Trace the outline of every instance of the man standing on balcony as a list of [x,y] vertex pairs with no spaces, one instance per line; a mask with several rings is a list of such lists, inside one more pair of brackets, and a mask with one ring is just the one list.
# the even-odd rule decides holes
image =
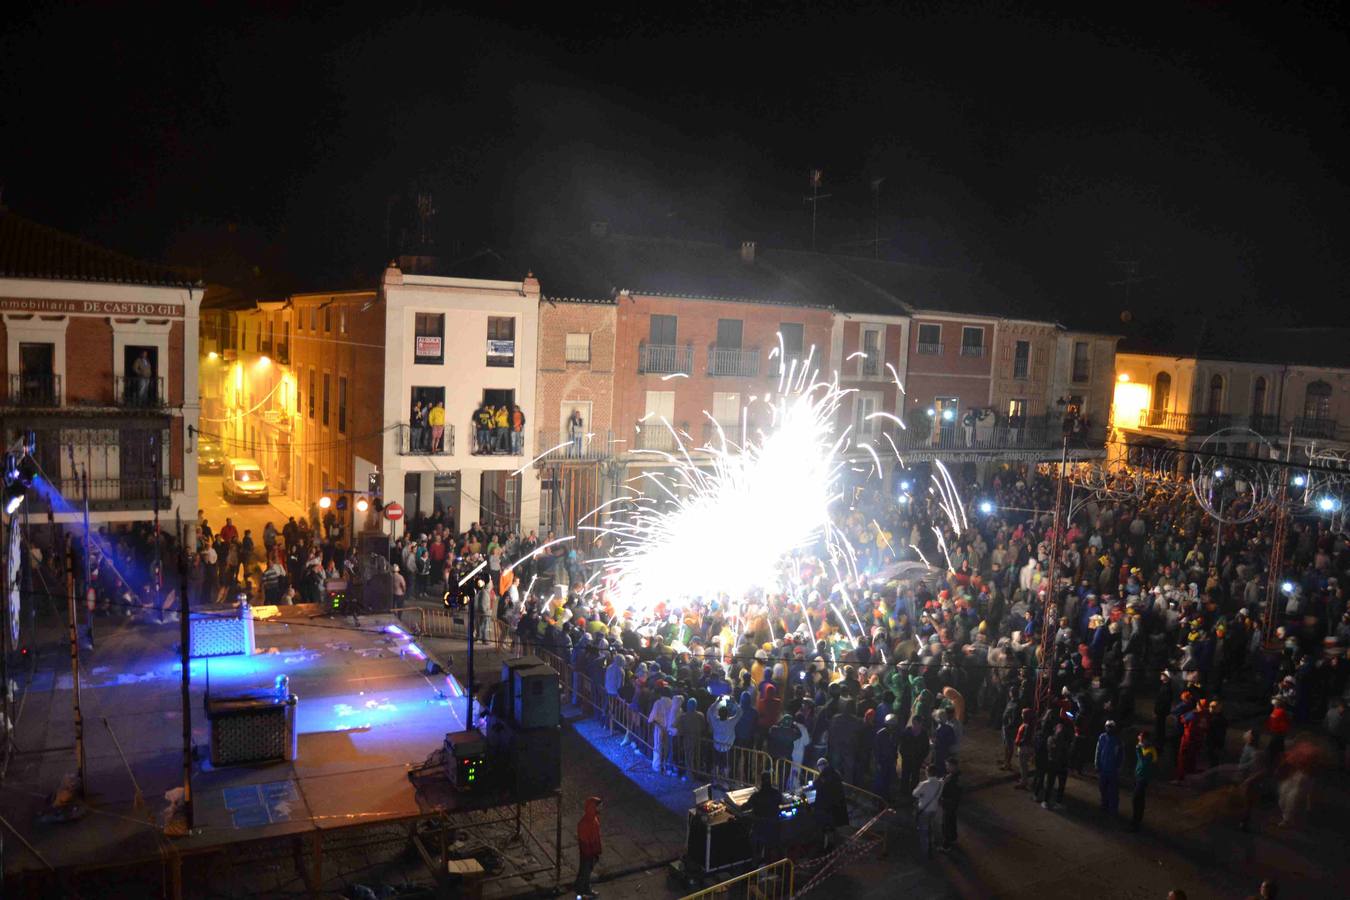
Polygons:
[[513,455],[521,455],[523,451],[523,441],[526,418],[519,405],[514,405],[511,416],[511,451]]
[[475,410],[474,419],[477,439],[474,453],[483,454],[490,452],[490,439],[494,418],[494,412],[491,406],[485,403]]
[[580,458],[582,451],[582,444],[584,433],[584,421],[578,409],[574,408],[568,420],[568,436],[571,442],[569,450],[569,457]]
[[151,380],[153,376],[153,368],[150,362],[148,351],[143,349],[132,365],[135,382],[135,399],[136,405],[143,406],[149,405]]

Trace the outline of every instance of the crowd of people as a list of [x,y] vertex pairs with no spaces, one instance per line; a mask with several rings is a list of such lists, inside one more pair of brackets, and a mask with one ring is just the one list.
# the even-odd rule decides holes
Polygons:
[[[1281,570],[1270,571],[1274,523],[1267,518],[1219,527],[1182,485],[1121,471],[1117,483],[1077,504],[1052,536],[1055,479],[1032,468],[1009,467],[959,486],[965,509],[955,520],[918,471],[890,491],[858,489],[835,521],[858,550],[858,574],[841,582],[835,570],[807,551],[796,555],[792,590],[751,597],[658,598],[639,610],[611,606],[577,542],[472,525],[461,532],[446,515],[415,516],[387,559],[397,601],[409,595],[475,605],[480,639],[554,651],[588,679],[597,711],[616,698],[644,722],[654,769],[679,774],[725,771],[732,748],[745,747],[832,773],[897,805],[913,804],[925,854],[954,847],[962,791],[959,761],[968,728],[993,728],[1011,784],[1045,810],[1062,810],[1070,773],[1095,775],[1100,808],[1115,817],[1123,787],[1132,792],[1127,827],[1141,828],[1152,784],[1162,779],[1199,788],[1229,785],[1243,797],[1241,827],[1249,827],[1263,798],[1277,797],[1282,826],[1304,821],[1319,765],[1347,765],[1350,620],[1344,589],[1350,562],[1345,534],[1331,533],[1324,518],[1295,518],[1288,527]],[[217,529],[202,519],[188,577],[193,602],[227,602],[244,587],[271,602],[317,600],[327,579],[356,577],[361,566],[337,522],[290,521],[255,536],[227,521]],[[131,571],[153,571],[152,537],[140,532],[112,543]],[[840,825],[838,807],[822,813]],[[1234,717],[1250,725],[1236,735]]]
[[[504,612],[518,643],[562,652],[595,689],[620,698],[649,723],[654,769],[718,771],[724,751],[739,745],[811,765],[817,761],[893,803],[909,803],[944,822],[943,830],[923,828],[925,852],[953,846],[961,792],[958,760],[968,727],[996,728],[1012,784],[1045,810],[1062,810],[1070,773],[1096,775],[1100,807],[1115,816],[1123,786],[1132,791],[1127,827],[1142,826],[1151,784],[1160,779],[1197,786],[1233,785],[1244,799],[1243,828],[1263,796],[1278,796],[1282,824],[1295,825],[1306,815],[1310,786],[1329,735],[1343,766],[1350,724],[1344,713],[1350,624],[1343,587],[1350,560],[1345,538],[1314,517],[1291,522],[1281,571],[1269,572],[1273,521],[1217,526],[1182,485],[1122,473],[1116,489],[1102,490],[1063,521],[1056,560],[1050,559],[1055,479],[1009,466],[985,481],[961,485],[968,527],[955,522],[923,485],[903,495],[860,492],[837,520],[860,550],[861,575],[845,584],[809,553],[795,560],[801,578],[794,593],[743,599],[716,597],[653,604],[645,613],[609,607],[598,592],[578,590],[511,600]],[[890,577],[901,548],[912,546],[937,564],[916,577]],[[1234,708],[1253,724],[1238,747],[1229,739]],[[1276,581],[1273,642],[1267,642],[1266,586]],[[1324,732],[1316,743],[1290,744],[1295,728]],[[695,757],[705,738],[711,738],[713,759]]]

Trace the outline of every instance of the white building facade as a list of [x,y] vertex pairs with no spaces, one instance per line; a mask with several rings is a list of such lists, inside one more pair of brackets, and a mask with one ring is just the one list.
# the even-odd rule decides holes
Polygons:
[[[392,265],[385,270],[381,287],[385,310],[384,462],[383,499],[402,503],[406,515],[445,513],[459,531],[476,522],[488,529],[531,531],[538,526],[540,485],[537,469],[529,464],[536,453],[536,386],[540,285],[532,276],[518,282],[409,274]],[[478,413],[488,407],[506,410],[506,428],[480,433]]]

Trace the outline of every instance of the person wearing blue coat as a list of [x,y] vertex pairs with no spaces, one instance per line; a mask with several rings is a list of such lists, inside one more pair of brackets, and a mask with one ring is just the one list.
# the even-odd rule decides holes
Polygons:
[[750,691],[742,691],[740,697],[741,715],[736,724],[736,737],[735,742],[737,746],[753,747],[758,721],[754,699]]
[[1123,754],[1121,743],[1117,733],[1117,725],[1112,719],[1105,722],[1105,729],[1098,739],[1096,751],[1095,763],[1098,773],[1101,807],[1104,811],[1114,815],[1118,811],[1119,788],[1119,772]]

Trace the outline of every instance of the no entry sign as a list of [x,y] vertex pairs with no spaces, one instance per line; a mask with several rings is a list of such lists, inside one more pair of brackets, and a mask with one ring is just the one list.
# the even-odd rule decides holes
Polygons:
[[402,518],[404,511],[402,506],[395,502],[391,502],[384,507],[384,517],[389,520],[396,521]]

